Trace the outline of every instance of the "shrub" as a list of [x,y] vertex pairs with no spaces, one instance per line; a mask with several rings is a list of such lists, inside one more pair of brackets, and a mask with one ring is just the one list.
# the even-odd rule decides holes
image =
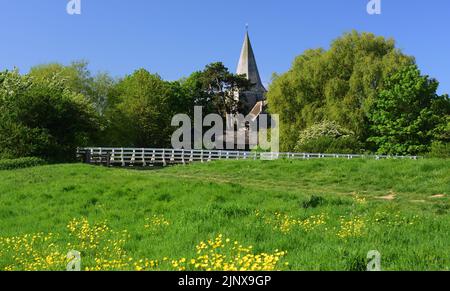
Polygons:
[[434,142],[431,147],[431,151],[427,154],[428,157],[433,158],[446,158],[446,159],[450,158],[450,143]]
[[270,152],[270,149],[264,149],[259,146],[256,147],[252,149],[251,148],[251,152],[261,153],[265,153]]
[[355,133],[341,126],[334,121],[325,120],[319,123],[317,123],[302,132],[301,133],[299,139],[298,144],[304,144],[309,142],[309,141],[317,139],[322,137],[341,138],[349,137],[354,135]]
[[34,157],[27,157],[25,158],[0,160],[0,170],[9,170],[33,167],[46,164],[46,161],[42,159]]
[[331,153],[337,153],[348,154],[361,152],[363,146],[356,137],[353,132],[341,126],[333,121],[323,121],[312,126],[301,133],[295,150],[299,152]]
[[100,128],[99,117],[91,103],[82,95],[71,91],[63,85],[65,81],[56,76],[50,80],[38,81],[28,76],[22,76],[16,71],[11,72],[0,72],[0,157],[6,158],[39,157],[53,161],[71,161],[75,159],[75,149],[79,146],[85,146],[91,142]]
[[326,202],[326,201],[323,197],[319,196],[313,196],[315,195],[311,196],[309,200],[303,202],[302,205],[304,209],[315,208],[316,208],[325,204]]
[[353,154],[362,152],[362,144],[354,137],[345,137],[339,138],[325,137],[321,137],[309,141],[303,144],[299,144],[296,148],[296,151],[301,152],[318,153],[322,153]]

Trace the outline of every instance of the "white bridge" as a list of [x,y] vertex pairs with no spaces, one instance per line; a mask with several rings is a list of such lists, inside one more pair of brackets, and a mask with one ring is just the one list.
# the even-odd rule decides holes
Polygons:
[[216,150],[194,150],[172,149],[134,148],[112,148],[90,147],[88,148],[81,148],[77,149],[77,157],[81,159],[86,163],[98,164],[102,164],[110,166],[139,166],[143,167],[156,165],[163,166],[174,164],[185,164],[197,162],[208,162],[220,160],[275,160],[279,159],[300,160],[332,158],[349,159],[411,159],[416,160],[421,157],[415,156],[400,156],[378,155],[337,154],[292,153],[277,153],[255,152],[238,151]]

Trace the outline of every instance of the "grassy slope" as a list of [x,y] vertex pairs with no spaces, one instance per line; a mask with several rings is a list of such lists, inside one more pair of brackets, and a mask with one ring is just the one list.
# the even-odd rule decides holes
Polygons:
[[[375,248],[383,254],[383,268],[394,270],[449,269],[450,214],[449,210],[450,172],[448,161],[430,160],[413,161],[331,160],[310,161],[240,162],[222,162],[173,167],[160,170],[142,171],[103,168],[84,165],[54,165],[11,171],[0,171],[0,237],[39,232],[67,233],[66,224],[73,218],[86,217],[93,222],[107,220],[110,227],[117,230],[127,229],[131,235],[125,247],[132,256],[142,258],[168,258],[194,257],[196,243],[221,233],[244,244],[254,246],[256,252],[270,252],[276,249],[289,251],[286,259],[290,264],[290,269],[301,270],[321,269],[330,270],[364,269],[366,252]],[[255,216],[255,210],[260,210],[263,216],[270,217],[277,211],[301,219],[324,213],[328,217],[326,225],[309,233],[298,229],[282,233]],[[366,226],[363,237],[344,239],[337,237],[342,216],[348,219],[358,216],[365,218]],[[171,222],[170,226],[157,233],[143,230],[145,218],[162,214]],[[314,208],[303,208],[303,202],[308,201],[312,195],[324,197],[325,203]],[[351,196],[355,193],[367,198],[367,204],[357,204]],[[376,198],[395,193],[396,200],[388,201]],[[385,220],[379,223],[374,222],[376,213],[384,215]],[[437,194],[446,194],[445,198],[430,198]],[[2,262],[0,257],[0,268],[9,262]],[[398,219],[409,222],[399,224]]]

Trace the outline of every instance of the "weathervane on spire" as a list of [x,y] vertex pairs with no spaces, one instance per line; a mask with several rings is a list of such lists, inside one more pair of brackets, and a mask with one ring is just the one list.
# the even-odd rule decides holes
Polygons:
[[246,24],[246,29],[247,33],[249,29],[249,24],[247,22]]

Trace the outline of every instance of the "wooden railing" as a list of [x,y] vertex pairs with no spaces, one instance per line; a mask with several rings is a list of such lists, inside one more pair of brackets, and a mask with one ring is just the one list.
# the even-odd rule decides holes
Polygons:
[[178,164],[186,164],[196,162],[209,162],[219,160],[268,160],[287,159],[296,160],[326,158],[357,159],[411,159],[416,160],[421,157],[415,156],[399,156],[377,155],[339,154],[290,153],[275,153],[253,152],[238,151],[216,150],[186,150],[139,148],[93,148],[81,148],[77,149],[77,156],[86,163],[101,164],[112,166],[144,166]]

